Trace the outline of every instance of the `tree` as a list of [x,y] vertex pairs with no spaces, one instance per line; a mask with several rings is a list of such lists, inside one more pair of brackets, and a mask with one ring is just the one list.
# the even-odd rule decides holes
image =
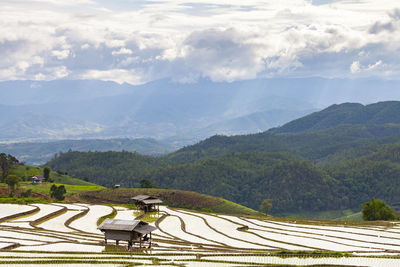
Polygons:
[[20,178],[15,175],[9,175],[5,178],[5,182],[8,186],[11,194],[12,193],[13,194],[16,188],[17,187],[18,187],[20,180]]
[[370,202],[367,202],[363,204],[363,208],[362,213],[363,219],[367,221],[382,220],[394,220],[398,219],[398,217],[395,211],[383,201],[381,200],[375,200],[373,197]]
[[57,187],[55,184],[53,184],[50,189],[50,196],[55,199],[60,201],[65,199],[66,190],[64,185],[61,185]]
[[2,174],[1,181],[4,182],[9,173],[10,169],[16,164],[18,163],[18,160],[13,156],[9,154],[8,155],[4,153],[0,153],[0,166]]
[[48,181],[50,177],[50,173],[51,171],[50,167],[48,167],[46,166],[43,171],[43,174],[45,181]]
[[260,211],[267,214],[271,209],[272,207],[272,199],[264,199],[259,208]]
[[39,170],[35,168],[32,168],[28,170],[27,175],[28,177],[32,177],[40,174]]
[[140,187],[143,188],[156,188],[156,184],[155,186],[151,181],[152,180],[146,179],[142,179],[140,182]]

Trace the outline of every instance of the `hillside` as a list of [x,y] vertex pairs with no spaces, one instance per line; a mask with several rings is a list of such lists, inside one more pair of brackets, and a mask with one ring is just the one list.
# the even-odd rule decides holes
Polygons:
[[223,136],[219,135],[211,137],[194,145],[185,147],[175,152],[169,154],[163,157],[167,162],[174,163],[178,163],[193,162],[199,159],[217,157],[236,152],[255,151],[263,153],[272,152],[283,152],[292,153],[318,163],[324,163],[332,161],[340,161],[346,159],[350,159],[355,156],[359,156],[372,151],[382,144],[400,142],[400,125],[392,124],[385,124],[383,125],[341,125],[317,131],[275,134],[269,131],[262,133],[249,135],[231,136]]
[[77,176],[83,175],[92,181],[108,187],[113,183],[119,183],[125,187],[139,187],[141,179],[148,179],[161,188],[170,188],[194,191],[221,197],[257,210],[264,199],[273,199],[273,212],[293,210],[311,210],[316,211],[326,209],[334,209],[345,208],[341,202],[332,201],[336,196],[337,182],[325,174],[322,170],[308,162],[285,153],[268,153],[248,152],[236,153],[216,158],[202,159],[192,163],[168,165],[159,158],[158,162],[150,158],[126,152],[71,152],[61,154],[58,158],[47,163],[54,169],[62,168]]
[[400,201],[396,193],[400,187],[396,179],[400,175],[396,152],[400,136],[400,128],[395,115],[393,121],[383,119],[400,106],[397,102],[384,102],[366,106],[354,104],[347,104],[330,107],[312,116],[323,117],[329,112],[329,117],[340,117],[344,114],[353,113],[353,119],[360,108],[369,110],[368,119],[362,120],[363,124],[337,124],[331,127],[293,133],[278,133],[277,129],[258,134],[235,136],[213,136],[195,145],[186,147],[163,157],[155,158],[126,153],[79,153],[75,152],[65,153],[48,163],[53,168],[67,171],[77,176],[88,177],[91,181],[107,186],[117,182],[126,187],[139,187],[141,179],[147,179],[160,188],[169,188],[189,190],[222,197],[257,210],[263,199],[273,199],[272,214],[281,214],[286,212],[317,211],[359,208],[359,205],[373,197],[381,198],[389,203],[396,203]]
[[100,191],[87,191],[78,193],[77,197],[81,200],[86,202],[100,204],[98,203],[132,204],[131,198],[136,195],[145,194],[158,197],[163,200],[164,203],[171,207],[190,209],[207,212],[214,212],[228,214],[257,215],[262,215],[261,213],[243,206],[224,199],[194,192],[181,190],[150,188],[121,188],[117,189],[104,189]]
[[262,133],[248,135],[228,136],[217,135],[204,140],[192,146],[188,146],[166,156],[170,162],[192,162],[201,158],[216,157],[235,152],[251,151],[268,152],[284,151],[293,153],[313,161],[320,162],[338,161],[351,158],[373,150],[381,144],[400,142],[400,101],[388,101],[369,105],[353,104],[348,103],[331,106],[323,110],[290,122],[281,127],[272,129]]
[[315,131],[321,130],[336,126],[349,124],[354,125],[371,125],[394,124],[400,124],[400,101],[387,101],[368,105],[363,105],[355,103],[346,103],[338,105],[333,105],[319,112],[316,112],[288,123],[281,127],[269,131],[277,133],[291,133]]
[[[29,177],[36,175],[43,175],[43,168],[26,165],[20,165],[11,169],[10,175],[16,175],[20,181],[18,186],[15,191],[15,196],[20,198],[8,198],[10,195],[10,191],[6,183],[0,183],[0,198],[2,198],[2,202],[12,202],[21,203],[33,201],[33,202],[42,201],[50,201],[50,189],[53,184],[60,185],[64,185],[67,191],[65,195],[67,199],[71,196],[79,192],[84,191],[101,190],[103,187],[87,181],[68,175],[64,173],[50,172],[50,178],[51,182],[47,182],[40,184],[33,184]],[[24,193],[28,195],[24,196],[23,197]]]

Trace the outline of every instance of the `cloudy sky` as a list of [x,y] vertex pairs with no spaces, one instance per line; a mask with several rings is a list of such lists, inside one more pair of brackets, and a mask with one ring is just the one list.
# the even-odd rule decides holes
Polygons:
[[25,79],[38,80],[69,79],[96,79],[137,84],[168,77],[180,82],[193,82],[200,78],[208,78],[214,81],[232,81],[265,77],[303,77],[312,76],[353,78],[372,76],[395,80],[400,74],[400,5],[398,0],[249,0],[189,1],[156,0],[0,0],[0,81]]

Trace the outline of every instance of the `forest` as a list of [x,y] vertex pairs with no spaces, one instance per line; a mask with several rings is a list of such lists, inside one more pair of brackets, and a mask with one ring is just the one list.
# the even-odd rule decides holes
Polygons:
[[[189,190],[221,197],[258,210],[263,200],[272,199],[272,214],[291,211],[316,211],[353,208],[357,209],[363,203],[373,198],[381,199],[390,204],[400,203],[400,126],[396,121],[392,123],[374,114],[389,110],[394,113],[393,102],[387,102],[389,108],[382,104],[378,108],[374,106],[370,112],[367,105],[360,108],[367,109],[370,119],[362,118],[356,121],[359,104],[351,108],[345,103],[341,109],[338,105],[302,118],[310,126],[309,130],[281,127],[292,130],[273,129],[263,133],[230,137],[217,135],[162,157],[151,157],[129,152],[72,152],[61,153],[46,164],[53,169],[63,171],[97,184],[108,186],[118,183],[125,187],[140,187],[142,179],[146,179],[159,188],[165,188]],[[343,119],[347,124],[336,123]],[[318,123],[318,129],[312,127]],[[325,120],[323,128],[321,122]]]

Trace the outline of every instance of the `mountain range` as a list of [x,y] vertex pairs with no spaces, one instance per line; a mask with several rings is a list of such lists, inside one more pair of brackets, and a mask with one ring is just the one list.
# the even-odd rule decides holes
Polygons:
[[[183,140],[180,146],[191,144],[215,134],[234,135],[262,132],[313,112],[332,104],[353,101],[366,104],[377,100],[400,99],[399,81],[374,79],[364,80],[312,78],[259,79],[233,82],[214,82],[204,79],[194,83],[176,83],[170,80],[160,80],[141,85],[118,84],[111,82],[80,80],[34,81],[9,81],[0,83],[0,143],[18,142],[49,141],[69,139],[147,138]],[[376,93],[377,88],[381,92],[378,97]]]

